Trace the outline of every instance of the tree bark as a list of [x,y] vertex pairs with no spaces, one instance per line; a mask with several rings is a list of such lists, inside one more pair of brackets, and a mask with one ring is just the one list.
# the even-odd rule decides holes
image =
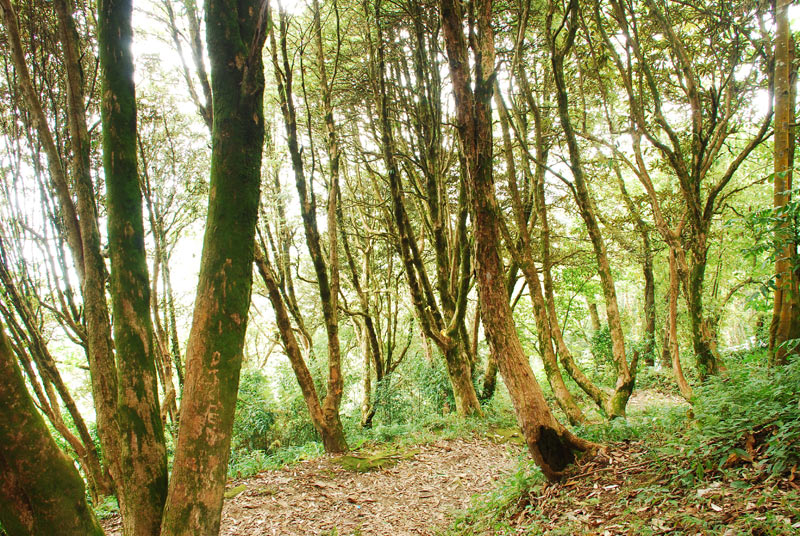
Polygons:
[[283,346],[294,372],[309,412],[311,422],[320,435],[326,452],[341,452],[347,446],[340,420],[330,421],[325,414],[317,392],[315,384],[296,339],[286,307],[275,278],[273,269],[262,252],[256,251],[256,265],[268,290],[268,297],[272,305],[276,318],[276,322]]
[[267,17],[264,7],[256,1],[208,0],[206,6],[206,35],[211,66],[213,121],[209,205],[192,326],[186,353],[186,375],[177,445],[162,528],[162,534],[177,535],[218,534],[219,528],[244,340],[250,302],[256,224],[259,200],[261,159],[264,141],[263,99],[264,81],[262,54]]
[[685,378],[682,369],[680,358],[679,346],[677,338],[677,308],[680,282],[678,273],[677,264],[676,253],[674,248],[670,248],[669,255],[669,270],[670,282],[669,305],[668,320],[669,350],[673,372],[680,391],[682,395],[687,401],[691,401],[692,395],[692,390]]
[[101,0],[98,9],[98,39],[102,86],[103,161],[107,195],[109,250],[111,262],[111,291],[118,379],[117,420],[119,428],[121,452],[121,480],[118,487],[124,534],[145,536],[158,533],[167,490],[167,470],[165,441],[159,407],[152,322],[150,315],[150,285],[145,252],[141,192],[138,180],[133,56],[130,47],[132,39],[132,5],[130,0]]
[[[778,0],[776,4],[776,33],[774,55],[774,97],[775,101],[774,136],[774,192],[773,205],[777,210],[787,205],[791,198],[795,144],[795,131],[794,118],[796,69],[794,65],[794,41],[789,27],[788,12],[791,2],[787,0]],[[775,283],[773,315],[770,330],[770,346],[773,364],[786,364],[788,355],[799,352],[799,347],[789,348],[787,342],[800,337],[800,298],[798,291],[797,246],[795,237],[791,235],[789,223],[781,227],[783,247],[775,266]]]
[[497,358],[499,368],[508,389],[530,453],[549,480],[561,478],[564,470],[575,458],[574,450],[585,450],[591,447],[590,443],[574,436],[557,421],[548,407],[518,338],[506,290],[502,264],[498,252],[499,234],[497,216],[499,209],[496,202],[492,172],[491,100],[494,78],[494,39],[491,23],[492,1],[479,1],[475,6],[477,37],[471,42],[475,56],[475,73],[474,87],[469,70],[468,44],[464,34],[464,18],[460,4],[452,0],[441,0],[440,7],[451,78],[455,94],[457,130],[467,165],[466,176],[471,192],[471,203],[477,263],[478,289],[481,302],[481,313],[488,340]]
[[[553,338],[538,270],[533,259],[533,251],[529,234],[529,218],[525,211],[518,187],[507,113],[499,91],[499,85],[495,84],[495,100],[499,113],[508,178],[509,187],[518,237],[516,241],[510,236],[506,237],[507,247],[511,252],[515,262],[521,269],[526,281],[532,302],[544,369],[549,383],[558,404],[565,413],[571,424],[585,423],[586,418],[567,388],[558,365],[558,361],[554,348]],[[506,289],[510,300],[509,284]]]
[[67,536],[101,536],[103,533],[86,501],[83,481],[70,460],[57,446],[48,432],[45,424],[28,393],[5,332],[0,327],[0,375],[4,379],[0,384],[0,442],[0,522],[9,536],[49,536],[55,534]]

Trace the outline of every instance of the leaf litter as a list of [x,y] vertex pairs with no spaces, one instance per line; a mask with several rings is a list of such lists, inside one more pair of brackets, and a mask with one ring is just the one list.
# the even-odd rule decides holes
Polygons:
[[[250,478],[231,482],[228,488],[238,490],[237,495],[224,502],[221,536],[277,535],[377,535],[431,535],[448,524],[457,512],[470,506],[472,496],[492,489],[517,468],[520,449],[516,446],[499,444],[485,439],[454,439],[419,446],[405,452],[349,455],[345,457],[326,456],[277,470],[263,472]],[[364,467],[372,463],[372,471]],[[238,491],[243,484],[246,490]]]

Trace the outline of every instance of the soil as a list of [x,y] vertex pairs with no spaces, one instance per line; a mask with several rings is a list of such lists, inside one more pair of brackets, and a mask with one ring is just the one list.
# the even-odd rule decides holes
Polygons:
[[[224,501],[221,536],[373,535],[382,536],[431,535],[451,522],[454,514],[469,507],[472,496],[493,489],[501,479],[517,470],[520,446],[512,443],[496,443],[484,438],[446,440],[408,448],[398,456],[396,465],[362,473],[346,469],[332,457],[327,456],[272,471],[265,471],[247,479],[229,482],[227,495],[238,494]],[[104,522],[108,536],[121,534],[119,517]]]

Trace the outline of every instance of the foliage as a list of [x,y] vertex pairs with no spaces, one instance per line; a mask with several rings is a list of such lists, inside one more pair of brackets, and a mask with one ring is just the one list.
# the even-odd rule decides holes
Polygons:
[[691,435],[693,446],[714,462],[714,469],[723,466],[732,453],[745,459],[753,456],[743,446],[752,436],[754,441],[763,444],[759,465],[764,472],[773,475],[783,474],[800,461],[800,359],[795,357],[788,365],[781,367],[765,367],[763,361],[748,361],[741,363],[733,363],[728,375],[711,379],[696,391],[697,400],[694,409],[698,431]]
[[267,378],[260,370],[247,370],[242,372],[239,387],[233,433],[234,440],[233,449],[251,449],[267,450],[274,439],[271,438],[271,432],[276,420],[276,414],[268,409],[272,402]]
[[593,333],[591,341],[591,352],[594,359],[594,375],[602,380],[606,383],[615,377],[615,363],[613,358],[612,341],[609,326],[605,323],[601,328]]
[[232,478],[241,478],[251,476],[265,470],[276,469],[302,461],[320,456],[323,452],[321,443],[311,442],[301,446],[280,447],[273,455],[261,450],[255,450],[233,451],[228,467],[228,475]]
[[116,497],[112,496],[104,496],[99,503],[92,505],[96,516],[99,519],[107,519],[119,514],[119,506]]

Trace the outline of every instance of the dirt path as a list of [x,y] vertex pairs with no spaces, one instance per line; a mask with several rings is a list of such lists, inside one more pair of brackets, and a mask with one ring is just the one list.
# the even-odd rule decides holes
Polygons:
[[515,469],[518,448],[505,444],[496,444],[484,439],[442,441],[414,448],[418,453],[390,468],[363,473],[350,471],[326,458],[310,461],[281,470],[264,472],[246,480],[234,482],[231,486],[246,484],[248,489],[224,504],[222,534],[226,536],[275,535],[287,536],[294,535],[429,535],[449,522],[453,513],[469,506],[471,496],[494,487],[497,480]]
[[[235,497],[225,500],[220,534],[224,536],[356,536],[389,536],[430,535],[450,522],[454,513],[467,508],[473,495],[493,489],[502,478],[516,469],[520,447],[511,443],[499,444],[483,438],[473,439],[441,440],[431,444],[408,448],[402,460],[392,467],[361,473],[345,469],[327,456],[278,470],[266,471],[252,477],[230,482],[226,489],[240,492]],[[117,536],[122,533],[119,515],[102,523],[108,536]]]

